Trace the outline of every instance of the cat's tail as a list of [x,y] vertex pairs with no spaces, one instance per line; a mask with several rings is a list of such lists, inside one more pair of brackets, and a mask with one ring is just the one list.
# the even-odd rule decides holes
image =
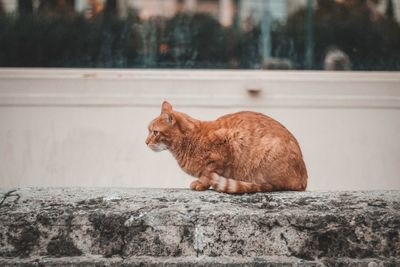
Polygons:
[[241,181],[228,178],[226,178],[215,173],[214,172],[211,176],[211,180],[210,182],[213,189],[219,192],[232,193],[247,193],[264,192],[268,192],[273,191],[273,189],[272,185],[268,184],[259,184]]

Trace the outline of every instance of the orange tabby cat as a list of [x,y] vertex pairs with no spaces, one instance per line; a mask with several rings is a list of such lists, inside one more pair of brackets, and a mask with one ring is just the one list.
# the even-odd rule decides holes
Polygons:
[[203,121],[197,120],[183,113],[173,110],[172,105],[165,101],[162,105],[161,114],[151,122],[148,128],[149,134],[145,142],[153,151],[161,151],[167,149],[173,154],[181,168],[187,173],[198,178],[190,184],[191,189],[200,191],[207,189],[211,186],[215,191],[230,193],[241,193],[286,190],[293,190],[302,191],[306,189],[307,183],[307,173],[300,148],[295,138],[283,125],[271,118],[260,113],[245,111],[223,116],[214,121]]

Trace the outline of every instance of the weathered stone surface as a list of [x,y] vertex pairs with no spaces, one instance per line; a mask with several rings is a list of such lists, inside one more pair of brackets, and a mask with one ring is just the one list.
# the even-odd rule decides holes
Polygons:
[[9,260],[4,260],[0,259],[0,266],[41,266],[41,264],[48,266],[79,266],[81,267],[104,266],[164,266],[173,267],[178,266],[182,267],[201,266],[207,267],[222,266],[291,266],[295,265],[300,267],[310,266],[312,267],[323,266],[322,263],[306,261],[288,257],[258,257],[254,258],[232,257],[206,257],[202,256],[198,257],[154,257],[142,256],[124,259],[120,258],[104,258],[90,256],[88,257],[51,258],[44,258]]
[[122,265],[129,266],[149,265],[178,266],[230,266],[234,263],[252,266],[299,266],[303,264],[315,266],[332,265],[346,266],[353,264],[364,266],[400,266],[400,191],[364,192],[293,192],[263,193],[247,195],[227,195],[211,191],[199,192],[177,189],[64,189],[24,188],[14,190],[0,190],[0,265],[16,265],[35,266],[40,263],[50,266],[69,266],[81,261],[80,266],[106,266]]
[[195,257],[157,257],[141,256],[123,259],[118,257],[106,258],[99,256],[86,256],[84,257],[70,257],[52,258],[40,257],[17,259],[0,259],[0,266],[5,267],[36,267],[46,266],[63,267],[68,266],[91,267],[100,267],[104,266],[114,267],[118,266],[129,267],[139,266],[184,267],[224,267],[231,266],[235,267],[244,266],[271,267],[283,266],[288,267],[294,266],[299,267],[321,267],[329,265],[340,266],[366,266],[370,267],[393,266],[398,266],[399,261],[395,259],[387,259],[383,260],[371,259],[356,259],[340,258],[330,262],[307,261],[292,257],[274,256],[276,257],[207,257],[203,256]]

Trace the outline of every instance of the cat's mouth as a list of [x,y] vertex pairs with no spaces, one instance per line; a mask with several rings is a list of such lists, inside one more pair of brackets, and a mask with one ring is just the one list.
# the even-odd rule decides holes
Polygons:
[[159,152],[167,149],[167,146],[165,144],[161,143],[157,144],[149,144],[148,147],[154,151],[157,152]]

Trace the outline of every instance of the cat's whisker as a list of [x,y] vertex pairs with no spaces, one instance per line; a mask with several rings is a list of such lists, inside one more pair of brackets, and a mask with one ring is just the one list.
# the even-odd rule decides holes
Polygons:
[[162,143],[157,143],[159,144],[150,144],[148,145],[152,150],[156,152],[160,152],[167,149],[167,146],[166,145]]

